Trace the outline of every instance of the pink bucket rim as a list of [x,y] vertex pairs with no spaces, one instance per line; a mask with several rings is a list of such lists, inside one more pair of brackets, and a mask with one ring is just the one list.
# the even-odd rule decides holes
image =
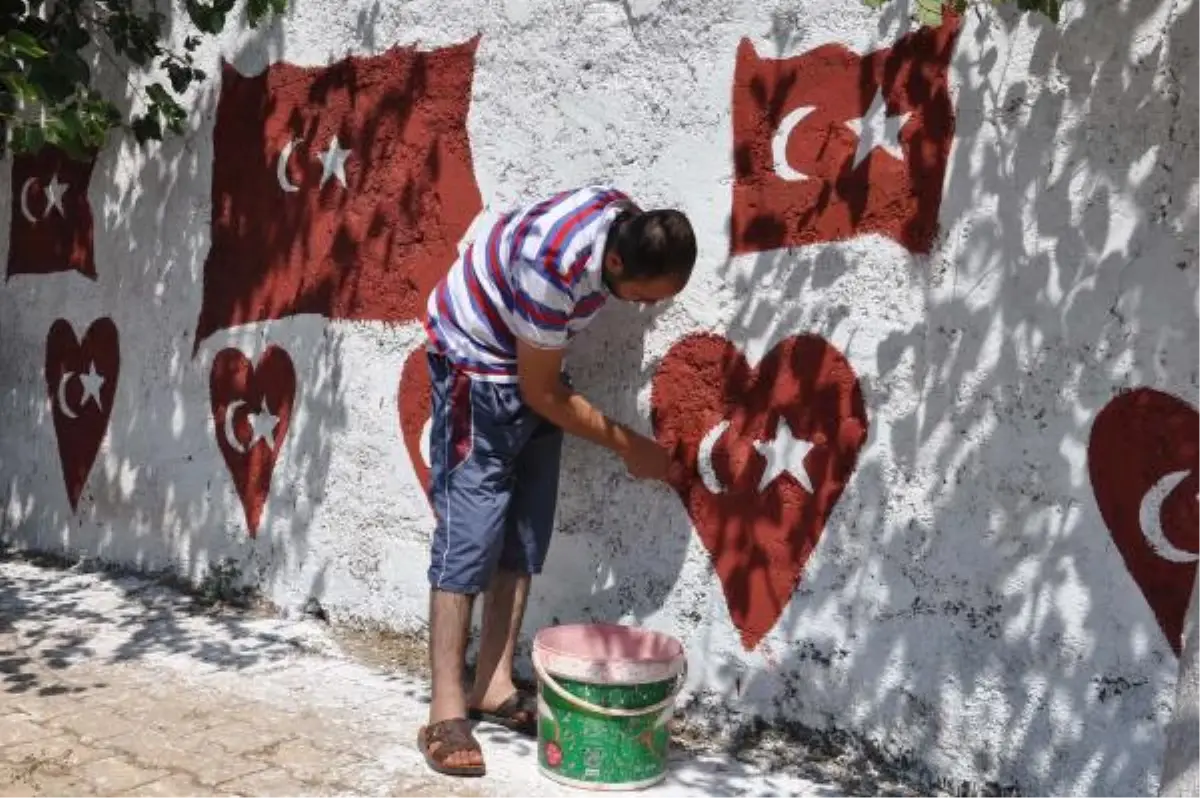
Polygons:
[[685,658],[684,649],[681,642],[672,636],[650,629],[610,623],[578,623],[545,627],[534,638],[534,648],[551,656],[598,662],[672,663]]

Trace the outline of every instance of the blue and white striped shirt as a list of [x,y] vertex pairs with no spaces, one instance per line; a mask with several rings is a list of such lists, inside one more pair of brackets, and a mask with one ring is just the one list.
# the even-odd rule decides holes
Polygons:
[[602,261],[608,230],[621,211],[635,208],[631,200],[620,191],[599,185],[562,192],[544,201],[506,213],[497,222],[481,230],[429,296],[425,325],[430,347],[476,379],[515,383],[517,378],[516,338],[542,348],[563,348],[576,333],[587,326],[609,295],[602,281]]

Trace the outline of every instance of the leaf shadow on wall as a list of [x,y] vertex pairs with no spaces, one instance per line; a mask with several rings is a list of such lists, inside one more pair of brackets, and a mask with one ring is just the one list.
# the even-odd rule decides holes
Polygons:
[[[858,728],[872,729],[862,755],[950,775],[956,791],[1110,794],[1155,790],[1164,723],[1170,712],[1176,658],[1096,508],[1084,451],[1096,415],[1120,390],[1149,384],[1181,386],[1194,404],[1198,385],[1193,342],[1190,359],[1176,356],[1198,337],[1194,312],[1197,219],[1185,200],[1196,181],[1195,3],[1153,24],[1154,4],[1096,7],[1056,28],[1043,18],[1018,18],[1011,7],[980,13],[981,27],[966,29],[981,57],[955,56],[957,126],[933,258],[915,259],[906,273],[889,275],[868,262],[878,240],[795,254],[780,250],[729,261],[721,275],[740,302],[727,335],[737,342],[816,331],[876,370],[862,376],[871,432],[859,464],[776,631],[788,641],[750,655],[730,646],[698,656],[721,658],[726,705],[794,727],[799,741],[814,739],[806,729],[845,730],[848,707]],[[1037,31],[1028,76],[1001,43],[1026,24]],[[749,720],[728,738],[738,750],[762,745],[768,729]],[[1151,52],[1131,58],[1127,32],[1153,26],[1162,32]],[[729,719],[710,695],[696,695],[692,708],[710,709],[714,736]],[[904,314],[905,292],[913,292],[919,317]],[[1116,133],[1135,118],[1146,132]],[[697,635],[690,647],[711,645],[712,636]],[[716,580],[710,605],[723,612]]]
[[[252,584],[266,591],[284,581],[292,583],[292,592],[319,598],[325,589],[326,569],[311,562],[316,510],[328,493],[334,439],[351,418],[342,350],[348,337],[314,312],[330,304],[359,309],[377,297],[379,284],[321,275],[304,286],[294,316],[255,323],[249,294],[235,299],[228,318],[246,325],[219,324],[204,342],[195,341],[210,241],[210,222],[230,198],[212,194],[215,115],[221,87],[217,55],[209,52],[208,78],[189,107],[189,132],[144,150],[114,136],[99,158],[90,193],[98,223],[96,247],[100,276],[96,286],[64,281],[14,282],[8,290],[29,290],[31,311],[21,326],[36,328],[34,314],[45,315],[43,331],[59,316],[67,317],[80,335],[97,317],[112,316],[120,333],[121,364],[113,411],[100,454],[88,474],[76,514],[66,500],[43,376],[5,348],[0,355],[0,372],[15,377],[3,390],[6,418],[26,418],[38,444],[22,452],[5,446],[6,471],[17,475],[7,485],[1,535],[71,558],[84,551],[101,562],[131,563],[146,571],[166,571],[227,597]],[[294,408],[275,461],[264,513],[254,539],[219,445],[222,429],[210,401],[210,368],[224,347],[240,348],[254,365],[272,343],[287,351],[296,373]],[[343,194],[320,220],[311,205],[298,215],[268,209],[226,220],[231,228],[259,225],[259,235],[277,249],[289,246],[286,231],[326,224],[341,263],[356,258],[346,226],[365,224],[375,232],[373,257],[389,265],[415,247],[399,225],[380,232],[378,219],[343,213],[347,199]],[[144,634],[132,635],[112,657],[124,661],[166,651],[238,667],[249,667],[275,649],[246,646],[233,661],[194,635],[177,607],[164,605]],[[282,52],[283,30],[277,22],[242,40],[236,53],[226,54],[243,75],[258,74]],[[356,109],[357,134],[369,139],[380,124],[405,130],[408,84],[378,98],[373,109]],[[8,620],[37,626],[49,611],[33,601],[10,600],[15,590],[0,593]],[[248,174],[269,165],[273,177],[275,156],[262,137],[243,141],[242,163]],[[317,108],[355,77],[353,66],[316,83],[307,101]],[[348,169],[351,184],[387,170],[373,170],[389,151],[357,152],[358,165]],[[93,65],[99,81],[119,97],[127,77],[102,58]],[[422,197],[403,184],[394,211],[419,218]],[[297,236],[295,257],[312,257],[307,238]],[[308,134],[315,120],[293,116],[298,135]],[[441,167],[434,151],[426,171],[436,181]],[[44,650],[27,656],[62,657],[47,639]],[[453,247],[453,241],[417,241],[416,247]],[[40,364],[45,333],[30,343]],[[87,654],[87,639],[71,642],[70,651]],[[62,605],[54,613],[83,613],[82,608]],[[383,443],[388,449],[404,446],[398,438]],[[425,79],[417,68],[410,77],[416,85]],[[167,19],[167,36],[179,21]],[[454,212],[470,214],[469,202]],[[262,264],[240,264],[244,272]]]

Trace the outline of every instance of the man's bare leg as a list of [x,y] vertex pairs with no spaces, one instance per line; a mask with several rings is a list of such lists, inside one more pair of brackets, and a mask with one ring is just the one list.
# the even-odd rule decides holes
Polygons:
[[515,644],[522,622],[531,579],[529,575],[498,569],[484,598],[481,637],[473,688],[470,697],[470,706],[486,711],[494,709],[511,697],[516,689],[513,680],[513,667]]
[[[465,654],[474,596],[431,589],[430,606],[431,623],[429,657],[432,696],[429,718],[430,724],[450,719],[466,717],[467,712],[463,683]],[[484,763],[479,751],[459,751],[449,755],[444,764],[453,767],[474,766]]]

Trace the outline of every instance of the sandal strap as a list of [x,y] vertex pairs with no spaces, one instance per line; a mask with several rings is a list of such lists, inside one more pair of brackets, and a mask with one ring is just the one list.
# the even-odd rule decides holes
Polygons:
[[466,750],[482,750],[471,732],[470,722],[463,718],[453,718],[430,725],[427,729],[426,734],[427,745],[437,745],[437,756],[441,758],[455,752]]

